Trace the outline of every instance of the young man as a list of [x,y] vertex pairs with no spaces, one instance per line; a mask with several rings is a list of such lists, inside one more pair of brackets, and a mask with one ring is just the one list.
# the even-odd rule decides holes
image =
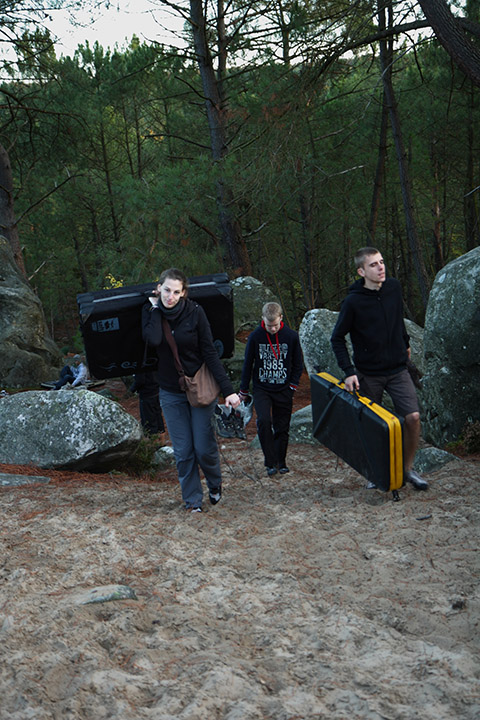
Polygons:
[[257,430],[264,457],[264,462],[268,475],[272,476],[278,472],[282,474],[289,472],[286,462],[290,422],[292,412],[293,394],[298,385],[303,368],[303,358],[298,333],[284,325],[281,305],[275,302],[269,302],[262,307],[262,322],[250,335],[247,342],[241,380],[240,398],[246,399],[252,375],[252,394],[257,417]]
[[[385,263],[381,253],[374,247],[364,247],[355,254],[355,264],[360,278],[349,288],[349,292],[342,304],[338,319],[331,338],[331,343],[339,365],[345,374],[345,387],[350,393],[355,389],[380,405],[384,390],[391,396],[396,412],[404,418],[404,457],[405,479],[419,490],[427,490],[428,484],[412,467],[420,436],[420,418],[418,401],[414,385],[407,368],[407,361],[410,357],[409,337],[406,331],[403,316],[403,303],[400,285],[396,279],[386,277]],[[349,333],[353,348],[353,364],[350,358],[345,339]]]

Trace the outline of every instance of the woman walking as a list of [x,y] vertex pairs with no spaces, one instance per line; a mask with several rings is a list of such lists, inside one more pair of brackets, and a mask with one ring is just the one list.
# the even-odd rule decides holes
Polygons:
[[235,408],[240,404],[240,397],[236,394],[215,348],[209,323],[203,308],[188,298],[188,280],[183,272],[174,267],[162,272],[154,294],[144,306],[142,314],[142,331],[144,340],[157,349],[160,386],[160,403],[172,443],[184,503],[187,510],[194,512],[202,512],[203,492],[200,476],[200,468],[203,472],[208,489],[210,502],[216,505],[222,496],[222,481],[218,448],[211,420],[216,404],[216,398],[206,406],[196,407],[191,405],[183,388],[183,380],[175,360],[175,345],[184,375],[192,378],[204,363],[218,384],[226,405]]

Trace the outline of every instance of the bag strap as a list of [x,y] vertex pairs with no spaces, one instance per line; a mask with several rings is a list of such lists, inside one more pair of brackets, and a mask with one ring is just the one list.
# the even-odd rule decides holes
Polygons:
[[175,341],[174,337],[167,319],[162,314],[162,324],[165,338],[172,352],[174,360],[175,367],[179,375],[179,384],[181,389],[185,391],[185,373],[179,357],[178,348]]

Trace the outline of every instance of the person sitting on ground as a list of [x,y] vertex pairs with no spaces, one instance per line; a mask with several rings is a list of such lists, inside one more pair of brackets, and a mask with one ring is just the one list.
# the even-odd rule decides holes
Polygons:
[[242,400],[247,398],[251,378],[253,400],[257,418],[257,431],[264,458],[267,474],[272,477],[278,471],[282,474],[289,472],[286,462],[290,423],[293,405],[293,395],[298,386],[303,369],[303,358],[298,333],[284,325],[281,305],[275,302],[268,302],[263,306],[261,323],[249,336],[246,347],[239,394]]
[[81,356],[77,354],[72,358],[72,365],[66,365],[61,369],[60,378],[55,384],[54,389],[58,390],[68,384],[73,388],[86,384],[88,377],[88,373],[86,365],[85,365]]

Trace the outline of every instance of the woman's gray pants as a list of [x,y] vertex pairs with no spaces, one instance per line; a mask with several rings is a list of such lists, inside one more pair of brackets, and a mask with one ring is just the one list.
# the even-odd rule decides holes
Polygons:
[[202,507],[203,490],[200,478],[199,467],[203,472],[209,490],[214,491],[220,486],[222,481],[218,448],[212,423],[212,417],[216,403],[216,400],[206,407],[199,408],[191,407],[184,392],[176,393],[160,389],[160,403],[173,448],[183,499],[187,508]]

